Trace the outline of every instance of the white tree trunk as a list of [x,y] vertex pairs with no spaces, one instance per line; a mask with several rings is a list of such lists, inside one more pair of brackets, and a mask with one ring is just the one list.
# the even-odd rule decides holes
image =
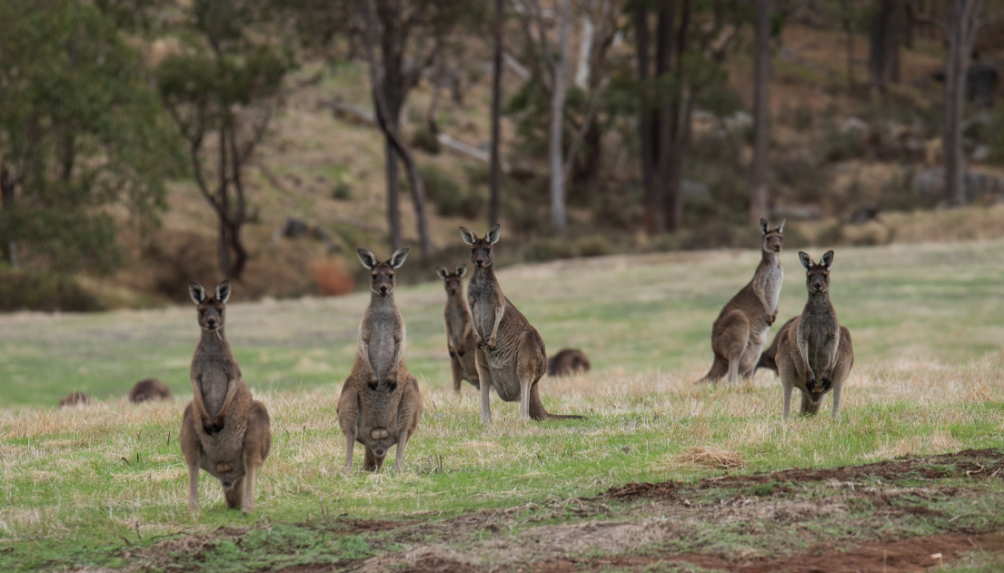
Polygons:
[[571,17],[570,0],[561,0],[559,18],[559,41],[560,59],[553,64],[553,87],[552,91],[549,156],[551,175],[551,215],[553,231],[557,235],[563,235],[566,228],[565,189],[564,166],[562,146],[563,110],[566,88],[566,80],[565,76],[569,58],[569,32]]
[[575,79],[576,86],[584,90],[588,89],[590,70],[590,58],[594,34],[594,26],[590,16],[587,14],[582,16],[582,22],[579,46],[578,62]]

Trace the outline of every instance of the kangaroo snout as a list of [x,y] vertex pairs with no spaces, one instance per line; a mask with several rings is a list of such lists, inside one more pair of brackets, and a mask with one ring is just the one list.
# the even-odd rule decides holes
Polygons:
[[379,290],[381,295],[386,295],[388,291],[388,286],[384,284],[379,286],[378,289]]
[[816,281],[812,283],[812,288],[814,292],[821,292],[823,289],[823,285],[821,281]]

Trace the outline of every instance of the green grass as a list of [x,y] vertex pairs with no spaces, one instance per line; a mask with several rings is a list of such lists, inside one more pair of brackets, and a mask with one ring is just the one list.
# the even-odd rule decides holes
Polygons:
[[[221,527],[271,527],[269,535],[285,535],[304,550],[278,556],[270,548],[279,538],[241,532],[239,551],[218,538],[203,558],[217,559],[235,572],[341,559],[352,561],[399,550],[399,542],[381,541],[380,535],[324,534],[301,524],[334,516],[428,520],[530,504],[565,508],[574,497],[593,496],[625,482],[697,479],[722,472],[682,461],[689,449],[715,445],[741,461],[744,472],[791,467],[824,467],[875,461],[906,454],[1004,446],[1000,287],[1004,273],[1004,242],[839,249],[832,272],[832,297],[842,322],[853,333],[856,359],[840,419],[780,420],[780,384],[765,372],[737,387],[692,385],[710,364],[710,325],[723,303],[750,278],[758,257],[753,253],[728,252],[588,260],[507,269],[499,275],[504,291],[539,329],[552,352],[565,345],[584,348],[595,368],[588,376],[542,381],[542,393],[550,412],[587,414],[584,422],[517,423],[515,405],[493,401],[494,425],[481,426],[476,393],[467,385],[459,398],[451,392],[441,312],[445,295],[438,283],[400,289],[395,295],[408,326],[407,363],[420,382],[426,408],[401,475],[344,473],[344,442],[334,413],[338,389],[354,358],[356,326],[368,299],[364,296],[229,305],[228,334],[246,379],[272,416],[273,447],[259,482],[256,511],[247,516],[224,509],[218,484],[203,473],[200,485],[202,513],[194,517],[185,510],[185,470],[177,442],[180,413],[189,396],[188,361],[198,336],[194,307],[88,315],[11,315],[0,318],[0,397],[8,407],[0,417],[0,567],[25,571],[60,563],[112,568],[135,565],[122,555],[149,549],[182,533],[208,535]],[[179,397],[173,402],[131,406],[122,397],[136,379],[153,376],[166,381]],[[783,254],[787,279],[778,320],[797,314],[805,300],[803,274],[792,253]],[[685,542],[681,549],[720,552],[731,543],[758,548],[757,536],[719,524],[703,532],[716,543]],[[103,399],[90,408],[54,409],[50,405],[75,388]],[[999,514],[1000,485],[968,494]],[[893,537],[928,533],[911,520],[882,531]],[[977,527],[985,517],[979,506],[953,524]],[[562,522],[577,514],[562,509],[542,521]],[[520,521],[511,531],[525,530],[530,521]],[[172,563],[185,569],[180,553]]]
[[[629,258],[614,257],[590,261],[508,269],[500,274],[504,291],[539,330],[551,352],[567,346],[584,348],[597,370],[632,372],[699,371],[710,365],[710,326],[723,304],[751,277],[758,255],[750,252],[720,252]],[[831,295],[841,321],[853,333],[858,364],[881,360],[927,358],[958,363],[999,353],[1004,335],[1004,299],[999,288],[1004,280],[1004,243],[998,241],[948,245],[896,245],[878,248],[839,249],[835,257]],[[101,399],[123,396],[138,379],[159,377],[181,396],[189,393],[188,365],[199,335],[193,306],[162,310],[126,311],[101,314],[11,315],[0,320],[0,406],[49,406],[74,389]],[[229,305],[228,336],[251,388],[288,391],[332,388],[346,377],[354,357],[356,330],[370,295],[359,294],[333,299],[305,299]],[[443,388],[451,383],[441,314],[445,296],[438,282],[398,290],[396,298],[408,328],[407,364],[426,388]],[[804,276],[794,251],[781,256],[786,273],[778,320],[782,322],[800,312],[805,300]]]

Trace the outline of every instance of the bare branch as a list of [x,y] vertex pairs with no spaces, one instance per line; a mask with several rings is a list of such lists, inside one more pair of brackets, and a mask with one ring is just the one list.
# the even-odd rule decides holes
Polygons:
[[591,99],[586,118],[575,135],[569,146],[563,169],[565,173],[565,177],[566,181],[570,179],[570,173],[576,156],[591,126],[597,117],[599,110],[599,104],[603,94],[610,83],[610,76],[604,76],[600,84],[595,90]]

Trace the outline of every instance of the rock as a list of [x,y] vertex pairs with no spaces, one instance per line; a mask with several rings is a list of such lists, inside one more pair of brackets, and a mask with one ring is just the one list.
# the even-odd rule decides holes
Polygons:
[[839,129],[841,134],[849,134],[854,133],[863,134],[869,131],[869,125],[863,120],[855,116],[851,116],[844,120]]
[[282,236],[288,238],[296,238],[304,235],[308,233],[309,229],[308,223],[300,219],[289,216],[285,221],[280,231]]
[[709,186],[703,183],[687,179],[682,179],[682,198],[685,200],[689,199],[704,200],[712,201],[712,196]]
[[973,162],[978,163],[985,163],[989,159],[990,153],[988,146],[983,144],[978,144],[975,148],[972,153],[971,158]]
[[722,121],[727,131],[731,133],[743,132],[752,128],[754,121],[752,115],[742,110],[740,110],[729,116],[725,117]]
[[[1004,193],[1004,182],[998,177],[975,171],[970,171],[965,174],[963,182],[965,190],[966,201],[971,202],[978,198],[990,195],[999,195]],[[925,170],[915,174],[911,187],[915,193],[930,197],[939,197],[944,194],[944,168],[939,167]]]

